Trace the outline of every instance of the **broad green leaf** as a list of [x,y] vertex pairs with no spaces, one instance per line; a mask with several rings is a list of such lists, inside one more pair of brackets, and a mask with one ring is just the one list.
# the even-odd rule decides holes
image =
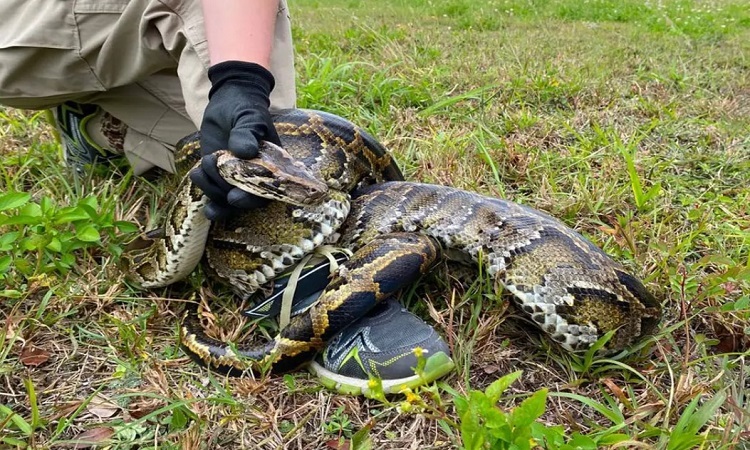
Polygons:
[[2,222],[3,225],[34,225],[39,224],[41,220],[39,215],[35,215],[19,214],[20,215],[11,216]]
[[457,412],[459,416],[462,416],[468,409],[468,402],[466,398],[459,396],[455,396],[454,399],[454,404]]
[[373,422],[369,422],[363,427],[354,434],[351,439],[351,450],[373,450],[373,444],[369,434],[373,426]]
[[113,255],[114,257],[118,258],[122,255],[123,251],[123,248],[117,245],[111,244],[110,242],[107,247],[107,251]]
[[494,406],[490,406],[484,410],[482,414],[484,419],[485,425],[488,428],[500,428],[508,425],[508,418],[506,414],[501,411],[498,407]]
[[78,205],[83,205],[87,206],[95,211],[97,210],[99,206],[98,201],[96,196],[91,195],[81,199],[78,203]]
[[88,220],[90,220],[94,222],[97,222],[98,216],[96,209],[86,204],[80,204],[76,206],[77,210],[82,211],[88,215]]
[[80,208],[66,208],[65,210],[61,210],[54,218],[54,223],[57,224],[69,223],[81,220],[90,220],[90,215],[86,211]]
[[497,419],[493,419],[495,427],[490,428],[488,424],[484,424],[487,426],[487,433],[496,441],[498,440],[502,442],[511,442],[513,435],[513,430],[511,426],[507,421],[507,416],[503,415],[500,423]]
[[734,279],[745,281],[750,281],[750,268],[745,268],[735,275]]
[[26,275],[31,275],[34,269],[34,265],[26,259],[18,257],[14,261],[14,266],[16,270]]
[[0,235],[0,251],[6,251],[10,250],[11,246],[10,244],[17,240],[20,235],[20,232],[14,231],[12,232],[8,232]]
[[480,422],[481,408],[479,404],[484,397],[483,393],[476,391],[472,391],[469,396],[467,409],[461,417],[461,435],[465,449],[470,450],[477,450],[481,449],[485,441],[484,434],[484,430]]
[[516,380],[522,375],[522,371],[517,371],[506,375],[500,378],[487,387],[485,391],[487,396],[493,404],[497,403],[500,398],[505,390]]
[[15,208],[18,208],[26,204],[31,198],[30,194],[23,192],[9,192],[0,194],[0,211],[3,211]]
[[169,426],[170,430],[175,431],[182,430],[187,425],[188,419],[181,408],[176,408],[172,411],[171,420]]
[[0,290],[0,297],[8,298],[12,298],[14,299],[19,298],[23,295],[20,291],[11,289],[7,289],[3,290]]
[[8,270],[12,262],[12,257],[9,255],[3,255],[5,256],[0,256],[0,273],[2,273]]
[[[131,442],[136,440],[138,436],[138,427],[132,426],[130,427],[123,427],[117,430],[116,434],[117,438],[121,439],[123,441],[127,442]],[[169,419],[171,422],[171,415]]]
[[69,253],[65,253],[60,256],[60,258],[58,262],[64,267],[68,268],[72,267],[75,263],[75,257],[73,254]]
[[563,444],[565,439],[565,432],[563,426],[554,426],[550,427],[538,422],[534,422],[530,428],[533,437],[542,448],[556,448]]
[[55,210],[55,204],[51,198],[47,197],[42,197],[39,203],[43,215],[50,217],[54,214]]
[[42,217],[42,211],[40,205],[36,203],[26,203],[19,211],[19,215],[37,217]]
[[47,249],[59,253],[62,249],[62,244],[60,240],[56,237],[53,237],[50,241],[46,246]]
[[516,430],[515,436],[512,441],[512,445],[508,449],[521,450],[531,450],[531,446],[534,442],[531,437],[529,428],[524,428],[521,432],[517,432],[520,430]]
[[47,244],[49,240],[47,236],[43,235],[33,235],[28,237],[21,241],[21,247],[27,251],[35,250],[44,248]]
[[734,304],[734,310],[738,310],[736,311],[747,309],[750,307],[750,296],[744,296],[737,300]]
[[597,450],[598,447],[596,442],[588,436],[582,435],[578,433],[574,433],[570,440],[567,444],[572,448],[583,450]]
[[540,417],[544,412],[548,390],[545,388],[536,392],[531,396],[523,401],[520,405],[513,410],[511,414],[513,425],[517,427],[528,427]]
[[289,391],[292,391],[296,389],[296,381],[293,375],[287,373],[283,375],[283,379],[284,383]]
[[86,225],[77,230],[76,234],[76,238],[84,242],[95,242],[99,241],[100,237],[99,233],[96,228],[90,225]]
[[125,233],[134,233],[139,231],[139,228],[137,224],[131,222],[125,221],[116,221],[114,224],[120,232]]

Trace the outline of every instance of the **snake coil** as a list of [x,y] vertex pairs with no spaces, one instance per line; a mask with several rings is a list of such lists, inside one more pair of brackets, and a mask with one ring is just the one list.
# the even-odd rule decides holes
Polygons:
[[216,370],[235,372],[271,367],[275,371],[291,370],[308,361],[331,338],[379,302],[412,283],[443,257],[482,267],[511,293],[523,312],[566,351],[584,350],[608,331],[614,332],[606,348],[621,349],[654,330],[661,318],[661,306],[640,281],[588,240],[552,217],[526,206],[449,187],[406,182],[391,157],[371,135],[340,117],[316,111],[293,110],[274,117],[283,148],[268,145],[261,148],[261,157],[245,162],[227,152],[220,156],[220,172],[230,183],[252,193],[272,200],[267,206],[223,222],[209,223],[200,211],[206,200],[185,174],[199,156],[198,136],[192,136],[180,143],[177,158],[181,182],[167,217],[163,236],[134,255],[131,275],[145,288],[164,286],[188,275],[201,260],[215,278],[229,285],[241,299],[267,287],[274,278],[323,244],[332,244],[352,250],[353,256],[339,269],[313,308],[296,317],[272,342],[259,346],[223,343],[206,335],[194,310],[188,313],[182,327],[182,345],[193,358]]

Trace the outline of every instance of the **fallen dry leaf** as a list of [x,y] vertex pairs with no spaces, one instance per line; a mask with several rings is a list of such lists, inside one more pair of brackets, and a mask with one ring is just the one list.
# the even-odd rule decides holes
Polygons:
[[103,396],[97,394],[89,403],[86,408],[88,412],[100,418],[109,418],[115,415],[120,409],[117,405],[113,403]]
[[603,382],[610,390],[620,401],[624,406],[630,410],[632,410],[632,405],[629,399],[622,389],[615,383],[615,381],[609,378],[604,378]]
[[36,367],[44,363],[49,360],[50,356],[49,352],[37,347],[29,345],[24,347],[19,358],[20,362],[24,365],[28,367]]
[[162,407],[166,403],[162,400],[157,398],[142,398],[131,403],[128,408],[128,411],[131,417],[135,419],[139,419],[153,412]]
[[349,442],[337,440],[330,440],[326,442],[326,446],[333,449],[338,450],[349,450],[350,446]]
[[102,444],[109,440],[114,434],[114,429],[110,427],[99,427],[87,430],[81,433],[71,440],[66,442],[63,446],[78,449],[85,449],[97,446]]
[[84,402],[81,400],[77,400],[75,401],[69,402],[59,405],[55,405],[54,408],[57,411],[48,419],[52,421],[59,419],[63,417],[68,417],[74,413],[81,405]]
[[500,369],[500,367],[496,365],[490,364],[484,366],[482,370],[487,374],[491,375],[492,374],[498,372]]
[[602,232],[612,236],[616,236],[618,233],[617,229],[610,227],[602,225],[597,227]]

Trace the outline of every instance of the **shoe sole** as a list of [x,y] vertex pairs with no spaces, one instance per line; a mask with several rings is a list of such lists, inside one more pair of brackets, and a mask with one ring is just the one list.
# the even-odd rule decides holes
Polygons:
[[[382,391],[386,394],[395,394],[408,389],[412,389],[432,382],[452,371],[455,365],[452,359],[445,352],[439,352],[428,357],[422,375],[415,375],[403,378],[390,380],[382,380]],[[314,361],[309,366],[309,370],[319,379],[320,383],[328,389],[347,395],[363,395],[371,398],[374,394],[370,386],[370,380],[361,379],[343,376],[330,371]]]

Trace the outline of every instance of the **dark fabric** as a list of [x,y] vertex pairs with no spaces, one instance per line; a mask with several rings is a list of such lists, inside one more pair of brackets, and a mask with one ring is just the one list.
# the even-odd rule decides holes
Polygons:
[[204,210],[207,217],[212,220],[225,218],[243,210],[255,208],[264,205],[265,201],[232,186],[222,178],[217,169],[217,159],[214,153],[219,150],[228,149],[239,158],[248,159],[257,156],[260,142],[265,140],[280,145],[279,137],[274,127],[269,109],[269,96],[275,84],[273,75],[266,69],[258,64],[239,61],[225,61],[209,68],[208,75],[212,85],[201,128],[201,147],[203,156],[200,167],[192,171],[190,175],[192,180],[211,200]]

